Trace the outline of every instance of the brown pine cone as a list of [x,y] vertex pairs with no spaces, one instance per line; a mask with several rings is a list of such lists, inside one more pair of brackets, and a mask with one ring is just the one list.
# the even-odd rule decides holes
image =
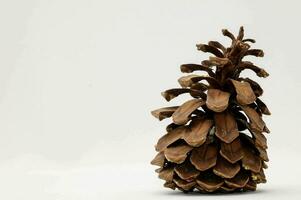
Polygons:
[[197,49],[204,52],[208,52],[214,54],[199,64],[183,64],[180,69],[184,73],[190,73],[201,70],[201,75],[192,74],[181,77],[178,81],[181,87],[167,90],[161,94],[168,101],[182,94],[188,94],[193,98],[179,106],[167,107],[152,111],[152,115],[161,120],[170,117],[173,122],[166,127],[167,133],[160,138],[155,148],[158,153],[150,163],[159,167],[156,171],[161,179],[165,180],[164,186],[173,189],[177,188],[182,191],[187,192],[197,189],[202,192],[225,192],[255,190],[258,183],[265,183],[266,179],[263,169],[267,167],[266,163],[269,159],[266,152],[267,144],[265,133],[270,133],[262,118],[262,114],[270,115],[269,109],[259,98],[263,93],[262,88],[254,80],[240,77],[242,71],[246,69],[252,70],[258,77],[266,77],[270,74],[248,61],[243,61],[243,57],[250,56],[263,57],[264,53],[259,49],[250,49],[250,43],[255,43],[254,39],[244,39],[244,30],[241,26],[237,38],[226,29],[222,30],[223,35],[229,37],[233,43],[227,48],[216,41],[211,41],[206,44],[198,44]]

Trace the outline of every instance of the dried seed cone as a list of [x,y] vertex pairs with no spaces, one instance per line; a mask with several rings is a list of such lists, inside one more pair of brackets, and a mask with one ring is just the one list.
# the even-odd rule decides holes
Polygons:
[[203,192],[225,192],[255,190],[258,183],[265,183],[266,180],[263,169],[267,167],[268,158],[266,150],[267,144],[265,133],[270,132],[262,118],[262,115],[270,115],[268,108],[258,97],[264,93],[259,84],[249,78],[240,77],[242,70],[250,70],[260,77],[265,77],[269,75],[266,71],[245,60],[246,56],[264,57],[263,51],[258,49],[251,49],[250,44],[256,41],[252,39],[244,39],[244,30],[242,26],[237,37],[227,30],[222,30],[223,35],[229,37],[232,41],[231,46],[227,48],[216,41],[211,41],[206,44],[198,44],[196,49],[213,54],[208,60],[204,60],[199,64],[185,64],[181,66],[181,72],[186,73],[201,71],[202,75],[192,74],[181,77],[178,81],[181,87],[167,90],[162,92],[162,96],[168,101],[182,94],[189,94],[192,98],[179,106],[167,107],[152,111],[152,115],[161,120],[168,118],[172,118],[172,123],[168,125],[166,129],[167,133],[161,137],[155,146],[157,154],[150,163],[159,167],[156,171],[161,179],[165,181],[164,186],[173,189],[178,189],[185,192],[196,190]]

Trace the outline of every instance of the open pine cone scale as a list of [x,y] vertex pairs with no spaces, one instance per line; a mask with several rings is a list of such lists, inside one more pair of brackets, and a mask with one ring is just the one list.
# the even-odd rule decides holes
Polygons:
[[198,44],[197,49],[204,52],[212,53],[214,55],[198,64],[183,64],[180,69],[184,73],[192,73],[200,70],[204,75],[191,74],[181,77],[178,81],[181,87],[167,90],[161,93],[168,102],[182,94],[189,94],[192,98],[179,106],[167,107],[152,111],[152,115],[161,120],[171,117],[172,123],[166,127],[167,133],[160,138],[155,147],[158,153],[150,163],[159,167],[156,171],[165,182],[164,186],[173,189],[178,189],[186,192],[197,190],[204,192],[215,192],[220,191],[224,192],[256,190],[256,184],[267,182],[263,169],[267,167],[266,163],[269,159],[266,152],[267,144],[264,132],[270,133],[265,123],[262,119],[262,115],[270,115],[269,109],[258,97],[262,95],[263,91],[259,84],[249,78],[240,77],[241,72],[245,70],[252,70],[258,77],[266,77],[270,74],[250,62],[241,60],[248,56],[264,57],[263,51],[258,49],[251,49],[250,44],[256,41],[252,39],[244,39],[244,30],[242,26],[237,37],[227,30],[222,30],[223,35],[229,37],[232,41],[231,46],[227,48],[217,41],[211,41],[206,44]]

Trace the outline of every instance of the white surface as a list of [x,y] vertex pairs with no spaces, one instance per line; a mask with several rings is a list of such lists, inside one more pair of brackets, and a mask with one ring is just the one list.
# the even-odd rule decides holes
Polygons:
[[[13,199],[37,199],[50,200],[54,199],[58,200],[65,199],[79,200],[86,199],[92,200],[107,199],[180,199],[200,199],[214,199],[218,197],[220,199],[258,199],[267,200],[300,199],[300,183],[298,183],[300,172],[293,172],[284,170],[287,166],[281,164],[269,170],[268,175],[269,182],[264,185],[260,185],[256,192],[237,193],[225,194],[206,194],[194,193],[184,194],[179,191],[173,191],[162,187],[163,181],[159,180],[154,174],[150,166],[146,164],[107,164],[90,167],[81,167],[63,168],[51,166],[39,166],[38,169],[29,169],[33,167],[25,166],[26,159],[22,161],[23,166],[18,169],[9,169],[2,167],[1,179],[0,183],[1,191],[1,195]],[[295,173],[294,176],[287,176],[293,173]],[[38,162],[42,162],[38,157]],[[4,169],[7,173],[2,173]],[[34,159],[30,158],[31,163]]]
[[257,42],[253,47],[265,50],[265,58],[252,59],[256,64],[266,69],[271,75],[268,79],[257,79],[265,90],[263,99],[268,105],[273,115],[264,119],[272,132],[268,137],[270,161],[267,173],[269,183],[259,186],[259,192],[236,195],[217,196],[218,198],[301,199],[298,190],[300,186],[300,145],[301,137],[299,125],[301,111],[300,104],[301,68],[298,61],[300,52],[301,18],[300,1],[233,1],[193,0],[189,1],[175,0],[119,0],[85,0],[80,1],[72,0],[13,0],[0,2],[0,186],[0,200],[39,200],[136,199],[140,198],[151,199],[216,198],[216,195],[185,195],[162,188],[162,182],[156,176],[149,162],[155,154],[153,146],[159,137],[164,134],[164,127],[168,122],[158,122],[150,116],[150,110],[167,105],[174,105],[183,101],[185,96],[166,104],[160,94],[162,90],[178,86],[177,80],[181,74],[179,68],[180,64],[198,62],[209,56],[196,51],[195,43],[217,40],[229,45],[229,40],[221,35],[221,28],[227,28],[236,34],[240,25],[244,25],[246,37],[256,38]]

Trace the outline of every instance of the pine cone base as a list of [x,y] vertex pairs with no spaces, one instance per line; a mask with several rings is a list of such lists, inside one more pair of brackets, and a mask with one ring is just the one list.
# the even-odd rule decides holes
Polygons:
[[[260,160],[253,166],[249,166],[246,161],[240,160],[232,164],[220,155],[217,155],[215,161],[210,168],[202,171],[196,168],[191,162],[192,154],[198,151],[199,146],[190,152],[183,163],[179,164],[171,162],[162,157],[164,160],[162,166],[156,170],[160,179],[165,180],[164,187],[172,189],[178,189],[184,192],[189,192],[198,191],[202,193],[222,192],[226,193],[231,192],[256,191],[257,184],[266,182],[264,171],[265,165],[264,161]],[[152,164],[158,165],[160,155],[155,158],[152,162]],[[249,137],[247,136],[239,136],[239,141],[245,141],[240,137]],[[203,158],[203,154],[198,154],[196,157]],[[251,145],[249,144],[242,144],[242,146],[247,145]],[[256,169],[253,167],[256,165]]]

